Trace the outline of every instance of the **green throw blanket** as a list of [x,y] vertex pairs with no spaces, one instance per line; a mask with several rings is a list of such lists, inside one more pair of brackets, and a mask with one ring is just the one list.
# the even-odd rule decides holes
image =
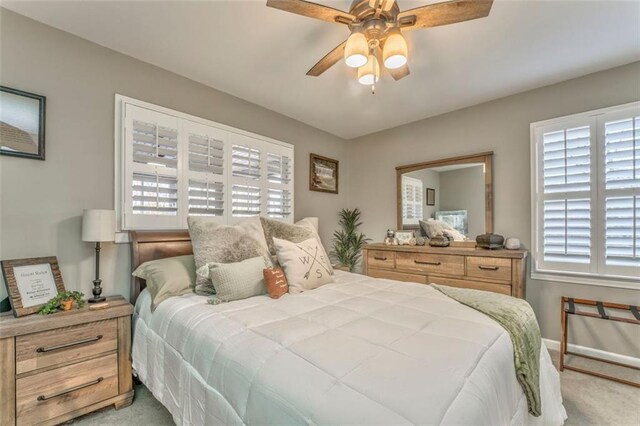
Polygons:
[[541,414],[540,388],[539,381],[541,338],[539,327],[534,313],[530,305],[524,300],[496,293],[431,284],[431,286],[457,301],[479,311],[493,319],[503,327],[509,334],[513,345],[516,376],[527,398],[529,413],[537,417]]

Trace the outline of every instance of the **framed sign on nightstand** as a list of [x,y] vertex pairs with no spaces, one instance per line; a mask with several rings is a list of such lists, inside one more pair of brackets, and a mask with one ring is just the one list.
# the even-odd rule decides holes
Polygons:
[[48,257],[6,260],[0,262],[4,279],[12,309],[15,317],[36,313],[40,308],[59,293],[65,291],[64,283],[59,269],[57,257]]

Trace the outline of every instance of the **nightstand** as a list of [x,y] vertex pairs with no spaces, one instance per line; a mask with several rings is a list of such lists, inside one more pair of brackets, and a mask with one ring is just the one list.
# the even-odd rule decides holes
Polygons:
[[11,313],[0,315],[0,426],[13,425],[56,424],[110,405],[120,408],[131,405],[134,395],[131,370],[131,317],[134,307],[121,296],[107,297],[108,307],[100,310],[90,310],[86,302],[83,308],[44,316],[36,314],[14,319]]

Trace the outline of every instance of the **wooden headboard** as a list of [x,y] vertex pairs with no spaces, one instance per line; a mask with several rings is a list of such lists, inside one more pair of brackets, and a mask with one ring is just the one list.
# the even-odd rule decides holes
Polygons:
[[[192,254],[193,252],[190,237],[188,231],[130,231],[131,249],[131,266],[133,271],[141,264],[148,261],[170,257]],[[146,281],[133,276],[130,297],[130,303],[135,304],[137,298],[140,293],[146,286]]]

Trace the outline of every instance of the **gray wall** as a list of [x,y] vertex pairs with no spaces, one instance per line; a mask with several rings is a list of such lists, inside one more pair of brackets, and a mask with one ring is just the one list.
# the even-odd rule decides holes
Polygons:
[[[114,208],[114,94],[118,93],[284,141],[295,145],[296,217],[319,216],[323,242],[328,245],[333,231],[337,225],[337,211],[348,202],[349,169],[348,145],[341,139],[284,116],[45,25],[0,8],[0,84],[47,96],[46,145],[46,162],[0,156],[0,259],[57,255],[66,286],[90,294],[93,271],[93,251],[91,245],[81,241],[81,211],[86,208]],[[129,245],[104,244],[101,271],[106,294],[128,294],[130,279]],[[308,191],[309,152],[341,160],[339,195]],[[6,296],[4,284],[0,284],[0,300]]]
[[[385,229],[393,227],[396,220],[395,203],[395,167],[404,164],[488,151],[494,151],[494,184],[495,232],[508,236],[518,236],[526,247],[530,246],[531,224],[530,179],[530,147],[529,126],[532,122],[640,100],[640,61],[632,64],[601,72],[449,113],[360,138],[351,142],[351,156],[355,170],[370,170],[369,164],[386,164],[374,173],[360,173],[352,175],[351,184],[352,203],[363,211],[364,231],[371,235],[382,235]],[[583,297],[623,303],[640,304],[640,291],[533,280],[529,279],[527,285],[527,299],[536,311],[544,337],[559,340],[559,301],[561,296]],[[640,336],[636,327],[589,319],[573,322],[571,330],[580,344],[640,357]]]
[[483,166],[475,166],[471,167],[440,172],[440,203],[439,210],[467,210],[468,226],[468,237],[473,240],[476,236],[485,232],[485,177],[483,171]]

